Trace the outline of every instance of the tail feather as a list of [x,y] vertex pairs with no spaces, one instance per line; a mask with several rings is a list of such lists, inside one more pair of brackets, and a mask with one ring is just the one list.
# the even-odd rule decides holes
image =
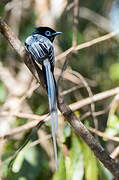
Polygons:
[[54,151],[55,155],[56,167],[56,171],[58,168],[58,163],[57,152],[56,139],[56,135],[58,128],[58,118],[57,105],[56,90],[54,77],[51,71],[51,67],[50,63],[48,59],[47,59],[43,61],[43,68],[45,72],[46,84],[48,94],[49,106],[51,119],[52,135],[53,139]]

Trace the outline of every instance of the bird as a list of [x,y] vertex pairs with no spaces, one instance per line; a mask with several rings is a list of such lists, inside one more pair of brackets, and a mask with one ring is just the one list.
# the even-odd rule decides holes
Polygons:
[[61,34],[63,32],[58,32],[49,27],[44,27],[40,26],[42,27],[36,27],[32,34],[27,37],[25,41],[25,45],[26,49],[30,54],[33,60],[42,66],[42,69],[45,81],[46,88],[48,96],[49,106],[50,115],[51,121],[52,137],[53,139],[54,151],[56,166],[56,170],[58,170],[58,160],[57,153],[56,138],[56,134],[58,130],[58,119],[57,100],[57,90],[56,83],[54,75],[55,57],[54,53],[54,49],[53,42],[56,36]]

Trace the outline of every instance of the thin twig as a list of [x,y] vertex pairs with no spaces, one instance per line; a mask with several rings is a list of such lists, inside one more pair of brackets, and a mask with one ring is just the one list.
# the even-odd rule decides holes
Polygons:
[[[97,13],[86,7],[80,7],[79,10],[79,17],[82,18],[86,19],[90,21],[97,26],[102,29],[106,31],[107,32],[109,32],[110,26],[110,21],[104,17]],[[68,11],[72,10],[74,7],[74,3],[69,3],[71,4],[68,4],[65,10]]]
[[[48,120],[49,119],[48,115],[39,116],[39,115],[23,113],[13,112],[11,115],[10,112],[5,111],[0,113],[0,116],[8,116],[13,115],[17,117],[24,118],[33,119],[34,121],[29,122],[22,126],[18,127],[14,129],[10,132],[2,136],[0,136],[0,139],[5,139],[11,136],[24,131],[29,129],[35,126],[36,126],[37,123],[42,120],[45,119]],[[90,97],[84,99],[70,105],[68,106],[70,107],[72,111],[74,111],[81,108],[82,107],[87,105],[91,103],[92,102],[96,102],[97,101],[102,100],[111,96],[115,96],[114,95],[119,93],[119,88],[115,88],[110,90],[97,94],[90,98]],[[95,112],[95,116],[99,115],[104,112]],[[59,113],[58,111],[58,115],[61,115],[60,111]],[[82,119],[86,118],[82,116],[81,119]],[[89,111],[88,113],[88,117],[90,115]],[[93,97],[93,101],[92,100]],[[46,118],[47,116],[47,119]]]
[[42,121],[38,122],[36,126],[32,129],[30,133],[27,137],[25,141],[22,145],[14,154],[4,161],[2,163],[0,166],[2,166],[3,163],[9,159],[10,159],[9,167],[10,169],[16,157],[23,149],[26,145],[31,139],[36,132],[37,134],[37,131],[44,123],[43,119]]
[[[19,113],[18,112],[13,114],[11,114],[8,112],[2,112],[0,115],[3,116],[15,116],[21,118],[33,119],[34,120],[27,123],[24,125],[17,127],[13,129],[9,132],[1,136],[0,137],[1,140],[10,138],[11,137],[14,135],[15,135],[22,132],[27,131],[32,128],[36,126],[40,121],[45,120],[43,121],[48,121],[50,119],[48,115],[43,115],[41,116],[33,114]],[[88,112],[84,114],[80,119],[81,120],[85,119],[86,118],[91,115],[91,112]],[[105,113],[106,110],[101,110],[103,111],[95,112],[94,111],[95,115],[95,116],[99,116]],[[61,114],[59,111],[58,113],[59,117]]]
[[74,51],[74,52],[80,50],[91,46],[104,41],[110,39],[119,34],[119,29],[118,29],[114,31],[105,35],[92,40],[81,44],[75,47],[71,47],[62,53],[57,56],[56,57],[56,61],[60,60],[64,60],[62,59],[64,58],[69,54]]
[[114,159],[118,156],[119,156],[119,146],[117,146],[110,155],[111,158]]
[[82,85],[79,85],[75,86],[69,89],[65,90],[59,94],[63,96],[68,94],[82,87],[83,87],[83,85],[81,86]]
[[[34,117],[38,120],[31,121],[27,123],[24,125],[20,126],[16,128],[15,128],[9,132],[1,136],[0,137],[1,140],[6,139],[14,135],[28,130],[32,128],[37,126],[38,124],[39,123],[43,121],[44,122],[49,119],[49,117],[47,114],[45,117],[45,115],[41,117],[36,115],[31,114],[33,115],[28,114],[27,117],[27,118],[30,117],[28,118],[32,117],[34,120],[33,116]],[[24,116],[21,117],[25,117],[25,113]]]
[[119,94],[119,87],[112,89],[96,94],[92,97],[89,97],[78,101],[69,105],[69,106],[72,110],[73,111],[74,111],[83,107],[86,105],[93,103],[91,102],[96,102],[107,98],[111,96],[113,96],[117,94]]
[[74,0],[74,6],[73,19],[73,38],[72,45],[74,48],[77,44],[77,35],[78,29],[77,31],[78,26],[78,22],[79,12],[79,0]]
[[109,116],[108,114],[108,119],[113,115],[114,115],[119,105],[119,94],[117,94],[112,101],[110,105]]
[[109,32],[110,28],[110,21],[106,18],[102,16],[97,13],[86,7],[80,7],[79,12],[79,17],[86,19],[90,21],[98,27],[101,28],[101,29],[107,31],[105,32]]
[[107,139],[110,140],[114,141],[119,142],[119,137],[117,137],[105,135],[106,134],[102,132],[93,128],[89,127],[88,129],[93,133],[97,134],[99,136]]
[[36,146],[37,145],[41,143],[41,142],[51,138],[53,136],[49,135],[44,136],[46,137],[42,137],[42,139],[37,139],[39,140],[33,141],[30,145],[30,147]]
[[[59,68],[55,68],[55,74],[58,75],[59,77],[63,77],[64,79],[71,81],[72,83],[78,84],[78,85],[81,84],[81,81],[79,80],[80,79],[75,76],[73,74],[70,73],[66,70],[65,72],[64,70],[66,66],[65,65],[67,65],[67,64],[65,64],[65,62],[67,63],[66,61],[68,60],[65,60],[65,62],[63,63],[62,69],[60,70]],[[66,58],[67,59],[67,58]],[[60,80],[61,80],[61,79]],[[59,83],[58,84],[59,84]]]
[[73,2],[69,4],[68,4],[65,9],[65,11],[70,11],[74,6],[74,2]]
[[[106,110],[98,111],[99,112],[94,112],[95,117],[96,116],[100,116],[104,114],[109,110],[107,108]],[[91,114],[90,110],[89,112],[87,112],[80,117],[80,119],[81,121],[85,119],[91,115]]]
[[68,60],[68,58],[66,58],[62,66],[60,74],[57,81],[57,86],[59,86],[63,75],[63,73],[67,66]]
[[[80,78],[84,85],[87,90],[88,93],[90,98],[93,97],[93,93],[92,93],[91,89],[83,76],[78,72],[70,70],[70,72],[74,74],[75,75]],[[93,101],[92,100],[91,107],[91,112],[93,119],[94,123],[93,124],[96,129],[98,129],[98,122],[97,118],[96,118],[94,113],[95,111],[95,105]]]

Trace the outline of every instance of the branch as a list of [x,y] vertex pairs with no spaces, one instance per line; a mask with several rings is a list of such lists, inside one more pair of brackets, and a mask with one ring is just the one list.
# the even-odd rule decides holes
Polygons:
[[77,44],[77,34],[78,30],[77,32],[78,25],[78,21],[79,11],[79,0],[74,0],[74,8],[73,21],[73,40],[72,45],[74,48]]
[[[0,135],[0,140],[2,140],[10,138],[10,137],[22,132],[23,132],[35,127],[36,125],[37,127],[37,124],[43,121],[44,122],[47,120],[49,120],[49,117],[44,115],[45,116],[41,116],[41,117],[37,115],[29,114],[22,113],[17,113],[16,116],[19,117],[23,117],[21,118],[25,117],[24,118],[36,119],[34,120],[29,122],[24,125],[20,126],[16,128],[15,128],[9,132],[1,136]],[[20,114],[20,116],[18,115]]]
[[34,64],[36,63],[33,63],[32,59],[31,57],[25,49],[23,45],[19,39],[15,35],[10,28],[0,16],[0,31],[3,35],[13,48],[19,55],[26,65],[31,72],[38,82],[40,81],[38,80],[40,80],[37,72],[36,71],[35,66],[38,66]]
[[114,161],[108,154],[104,149],[98,142],[89,132],[85,126],[84,126],[82,122],[80,122],[76,115],[72,112],[70,108],[64,103],[62,98],[60,97],[59,96],[58,101],[59,99],[58,104],[59,102],[58,106],[60,110],[61,111],[65,118],[70,124],[74,129],[78,136],[82,137],[82,138],[87,144],[94,153],[95,155],[104,165],[118,180],[119,178],[119,164]]
[[[106,113],[108,109],[107,107],[107,109],[95,112],[94,113],[95,116],[100,116]],[[92,115],[90,111],[88,112],[87,112],[80,117],[80,119],[81,121],[85,119],[91,115]]]
[[[48,115],[39,116],[39,115],[30,114],[17,112],[17,113],[14,112],[11,114],[10,113],[6,111],[5,113],[5,111],[0,113],[1,116],[8,116],[12,115],[17,117],[22,118],[33,119],[34,121],[29,122],[22,126],[15,128],[11,131],[7,133],[2,136],[0,136],[0,139],[4,139],[9,138],[9,137],[22,132],[30,129],[31,128],[35,127],[37,124],[38,123],[44,119],[50,120],[48,119],[50,118],[47,118]],[[92,102],[94,102],[105,99],[106,98],[107,98],[116,94],[119,94],[119,88],[115,88],[110,90],[94,95],[95,96],[91,97],[87,98],[84,99],[70,105],[68,106],[70,107],[72,111],[76,111],[76,110],[81,108],[82,107],[91,103]],[[82,120],[87,117],[91,115],[91,112],[87,112],[87,113],[83,115],[80,119],[81,120]],[[104,114],[107,110],[108,109],[98,112],[94,112],[95,116],[97,116],[101,114]],[[61,114],[59,111],[58,113],[59,117]],[[92,101],[92,98],[95,100]]]
[[110,21],[106,18],[102,16],[94,11],[93,11],[90,9],[86,7],[80,7],[79,12],[79,17],[86,19],[90,21],[98,27],[101,28],[101,29],[107,31],[105,32],[109,32],[110,26]]
[[111,158],[114,159],[118,156],[119,156],[119,147],[118,145],[110,155]]
[[3,20],[0,16],[0,31],[3,35],[8,41],[13,48],[13,50],[14,48],[16,52],[22,57],[23,57],[25,53],[25,49],[21,42],[15,35],[8,26]]
[[119,137],[112,136],[108,135],[110,136],[106,135],[104,135],[106,134],[93,128],[89,127],[88,129],[92,132],[98,135],[99,136],[107,139],[110,140],[117,142],[119,142]]
[[[115,162],[116,161],[112,159],[103,148],[97,141],[89,132],[85,126],[81,123],[77,117],[71,110],[64,102],[62,97],[60,96],[58,96],[58,105],[59,109],[64,116],[65,118],[70,124],[74,129],[78,136],[82,137],[82,138],[88,145],[94,153],[99,160],[103,163],[105,167],[107,167],[114,176],[118,179],[119,179],[119,164]],[[17,51],[19,55],[20,53],[22,58],[23,56],[22,52],[26,50],[24,48],[22,51],[18,48],[15,46],[20,47],[20,46],[15,44],[18,42],[19,45],[19,41],[18,38],[17,40],[13,33],[10,29],[2,19],[0,19],[0,32],[2,32],[2,33],[10,43],[15,50],[17,50]],[[35,74],[33,72],[35,71],[39,79],[41,78],[39,76],[42,74],[39,74],[39,67],[33,64],[32,60],[31,62],[31,66],[29,66],[29,55],[27,54],[25,63],[30,70],[34,76],[36,78]],[[21,45],[21,49],[23,46]],[[7,33],[8,32],[10,33]],[[21,52],[18,52],[19,51]],[[34,69],[31,69],[32,68]]]
[[[110,26],[110,21],[104,17],[97,13],[86,7],[80,7],[79,10],[79,17],[86,19],[90,21],[97,26],[101,28],[101,29],[107,31],[105,32],[109,32]],[[67,4],[69,5],[67,6],[65,11],[69,11],[73,9],[74,7],[74,3],[69,3],[71,4]]]
[[81,107],[85,107],[83,106],[93,103],[91,102],[96,102],[107,98],[111,96],[113,96],[117,94],[119,94],[119,87],[105,91],[101,93],[96,94],[92,97],[90,97],[83,99],[71,104],[71,105],[68,106],[73,110],[71,111],[74,111],[81,108]]
[[[90,98],[93,97],[93,94],[91,89],[84,77],[78,72],[70,70],[70,72],[80,78],[84,85],[88,93]],[[91,112],[93,120],[93,124],[96,129],[98,129],[98,122],[94,112],[95,112],[95,105],[93,101],[91,104],[91,105],[90,109],[91,107]]]
[[61,60],[65,57],[72,52],[73,52],[86,48],[96,44],[112,38],[118,34],[119,34],[119,29],[117,29],[117,30],[112,32],[105,35],[92,40],[81,44],[75,47],[71,47],[62,53],[60,55],[56,56],[56,61]]
[[[12,115],[17,117],[24,118],[33,119],[34,121],[29,122],[26,124],[22,126],[18,127],[14,129],[8,133],[2,136],[0,136],[0,139],[5,139],[9,137],[18,133],[20,133],[31,128],[35,127],[37,124],[38,123],[43,120],[47,118],[48,115],[47,114],[42,116],[32,114],[13,112],[11,115],[9,112],[5,111],[0,113],[1,116],[8,116]],[[80,108],[91,103],[91,102],[97,102],[95,101],[102,100],[109,97],[119,93],[119,88],[115,88],[110,90],[109,90],[95,95],[92,97],[87,98],[84,99],[70,105],[69,106],[73,112],[74,111],[75,111]],[[80,118],[83,119],[87,117],[92,113],[88,112],[83,116]],[[95,112],[95,116],[99,115],[105,112],[106,111],[103,111],[99,112]],[[58,115],[61,115],[60,111],[59,113],[58,111]],[[92,101],[92,98],[95,100]],[[47,121],[49,119],[48,117]]]

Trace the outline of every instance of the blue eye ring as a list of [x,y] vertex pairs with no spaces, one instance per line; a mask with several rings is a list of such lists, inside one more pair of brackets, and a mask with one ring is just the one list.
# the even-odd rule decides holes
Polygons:
[[51,32],[49,31],[45,31],[45,35],[47,36],[51,36]]

